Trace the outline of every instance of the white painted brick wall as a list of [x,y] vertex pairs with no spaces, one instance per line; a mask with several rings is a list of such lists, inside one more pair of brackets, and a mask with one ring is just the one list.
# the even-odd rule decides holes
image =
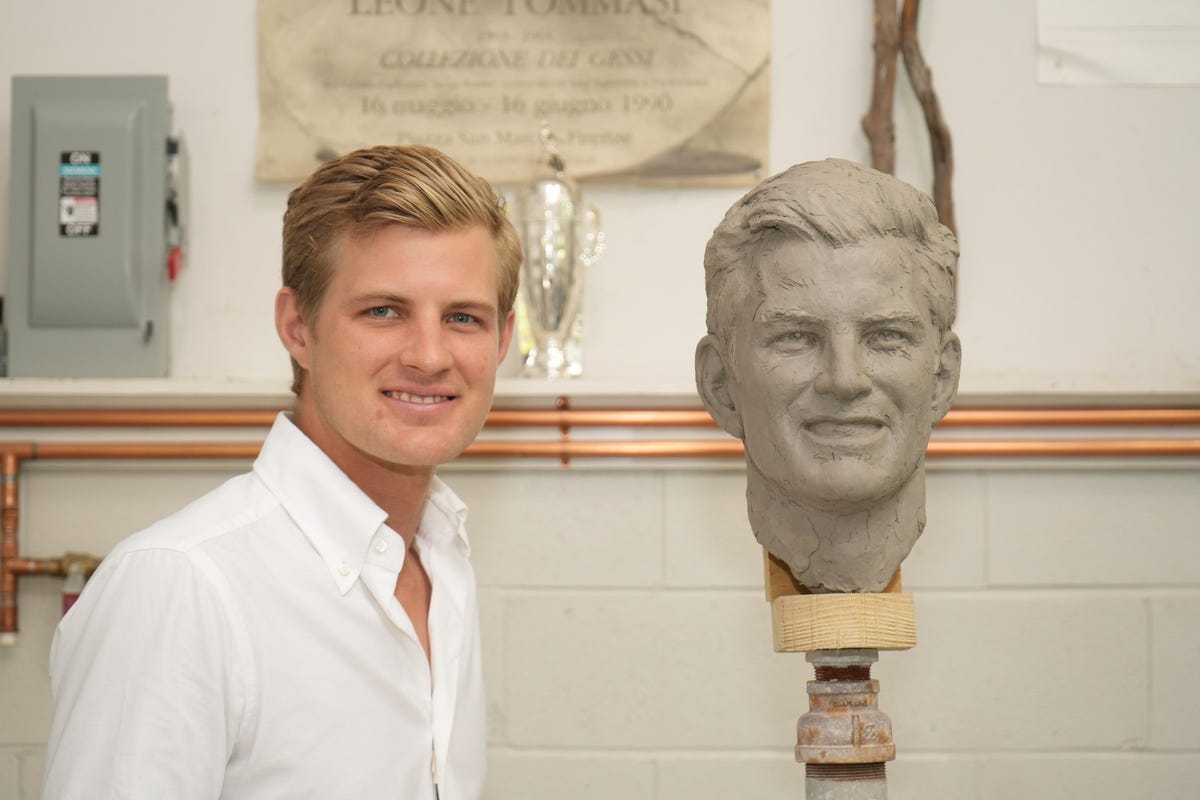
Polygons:
[[989,579],[993,585],[1197,585],[1200,574],[1200,473],[1173,471],[1147,471],[1131,482],[1127,473],[1046,471],[1038,473],[1036,481],[1023,472],[992,475],[988,508],[990,522]]
[[881,707],[892,716],[900,749],[1010,751],[1120,749],[1145,746],[1149,731],[1148,603],[1143,597],[1087,592],[917,593],[919,645],[912,652],[884,653],[874,674],[881,680]]
[[661,574],[661,540],[663,525],[663,475],[651,472],[619,473],[601,472],[588,474],[589,492],[579,493],[579,474],[560,470],[542,471],[460,472],[447,479],[471,507],[468,523],[471,531],[472,559],[482,583],[494,586],[535,587],[640,587],[658,584]]
[[[1151,723],[1150,745],[1157,750],[1200,751],[1200,591],[1173,592],[1154,597],[1150,602]],[[1200,783],[1196,795],[1200,798]]]
[[[745,519],[743,471],[730,465],[684,469],[483,469],[476,465],[446,468],[443,475],[471,505],[470,525],[480,593],[492,752],[487,799],[724,800],[803,797],[803,767],[792,760],[795,718],[806,710],[805,683],[812,675],[802,656],[771,653],[769,609],[762,597],[761,557]],[[1011,800],[1018,797],[1159,800],[1200,797],[1200,535],[1200,468],[1141,470],[1136,464],[1025,469],[939,464],[928,473],[928,527],[904,567],[905,588],[916,596],[920,644],[913,651],[883,654],[874,674],[881,680],[881,707],[893,719],[900,757],[888,767],[892,800]],[[106,548],[116,539],[222,481],[233,468],[112,470],[108,464],[35,470],[24,476],[22,547],[33,556]],[[21,644],[0,652],[0,798],[36,798],[48,718],[47,652],[59,605],[57,580],[32,577],[21,582]]]
[[40,793],[41,778],[44,767],[44,749],[40,744],[33,743],[26,745],[0,745],[0,797],[16,800],[34,800]]

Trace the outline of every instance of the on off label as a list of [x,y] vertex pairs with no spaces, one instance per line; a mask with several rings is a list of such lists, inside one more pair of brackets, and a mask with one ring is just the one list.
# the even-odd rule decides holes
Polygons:
[[96,151],[66,151],[61,154],[59,170],[59,232],[61,236],[71,237],[98,236],[100,219],[100,182],[101,174],[100,153]]

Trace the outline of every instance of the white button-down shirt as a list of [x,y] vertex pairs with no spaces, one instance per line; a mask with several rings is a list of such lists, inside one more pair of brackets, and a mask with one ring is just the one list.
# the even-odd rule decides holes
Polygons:
[[464,800],[480,796],[484,776],[486,732],[475,584],[463,522],[466,507],[435,477],[414,544],[433,585],[429,621],[432,670],[406,613],[392,593],[407,552],[402,538],[384,524],[386,515],[286,418],[280,414],[251,472],[233,479],[178,513],[123,542],[106,558],[56,632],[51,655],[51,684],[56,707],[48,747],[44,797],[49,798],[381,798]]

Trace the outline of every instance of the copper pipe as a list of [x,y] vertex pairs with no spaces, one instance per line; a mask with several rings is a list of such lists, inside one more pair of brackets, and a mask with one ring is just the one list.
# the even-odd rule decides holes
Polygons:
[[218,459],[253,460],[261,449],[261,443],[228,443],[206,442],[171,443],[85,443],[40,443],[34,446],[34,458],[41,460],[142,459]]
[[933,458],[990,457],[1103,457],[1200,456],[1200,440],[1162,439],[1144,440],[988,440],[976,441],[936,440],[930,442],[926,455]]
[[65,577],[72,566],[77,565],[85,576],[90,576],[100,564],[101,558],[89,554],[73,553],[68,553],[58,558],[26,559],[12,559],[7,562],[7,569],[17,575],[45,575]]
[[488,415],[486,427],[587,427],[600,426],[623,427],[716,427],[708,412],[700,409],[662,409],[658,410],[616,409],[602,410],[594,409],[544,410],[520,409],[495,409]]
[[[270,427],[278,410],[215,409],[197,410],[152,409],[0,409],[0,427]],[[951,409],[939,427],[1099,426],[1106,427],[1139,426],[1200,426],[1200,408],[989,408],[971,409]],[[712,428],[716,425],[703,409],[563,409],[494,409],[487,418],[487,427],[685,427]]]
[[186,410],[166,409],[0,409],[0,427],[270,427],[278,411],[274,410],[213,409]]
[[[17,576],[38,574],[59,575],[66,570],[62,559],[20,559],[17,538],[19,503],[17,480],[22,462],[31,459],[233,459],[246,462],[258,455],[259,443],[9,443],[0,445],[0,473],[4,482],[0,494],[0,636],[9,640],[17,630]],[[556,458],[568,465],[572,458],[742,458],[744,446],[736,439],[668,441],[579,441],[569,439],[570,425],[599,425],[712,426],[704,411],[578,411],[562,408],[552,411],[501,411],[497,425],[558,426],[564,432],[563,439],[538,441],[474,441],[462,458]],[[929,458],[1200,456],[1200,439],[960,440],[935,440],[929,444]],[[1142,425],[1196,425],[1200,410],[1178,409],[1021,410],[962,410],[952,424],[984,426],[1053,425],[1131,426]],[[226,411],[213,411],[188,418],[196,426],[268,422],[265,416],[244,416]],[[106,419],[109,425],[136,425],[133,419],[144,420],[145,411],[131,411],[130,416],[72,414],[54,418],[75,426]],[[183,418],[167,410],[150,413],[158,425],[189,425]],[[30,420],[45,420],[59,411],[31,411],[19,424],[30,425]],[[0,416],[0,424],[14,419],[11,412]]]
[[17,630],[17,575],[15,567],[19,558],[17,535],[19,494],[17,480],[23,447],[0,451],[0,478],[2,485],[0,492],[0,634],[7,634],[11,637]]
[[68,554],[58,559],[29,559],[20,557],[17,536],[19,524],[19,474],[22,462],[35,457],[37,448],[31,443],[0,445],[0,569],[0,644],[13,645],[18,629],[17,604],[18,576],[39,574],[66,576],[69,564],[76,563],[82,566],[86,574],[90,574],[99,564],[99,558],[84,554]]
[[1110,408],[1106,409],[952,409],[938,427],[953,427],[1086,426],[1109,427],[1134,426],[1168,426],[1172,425],[1193,426],[1200,425],[1200,408]]
[[34,575],[41,574],[45,575],[64,576],[66,572],[62,559],[22,559],[18,558],[6,561],[6,570],[15,575]]
[[736,440],[718,441],[587,441],[567,440],[563,441],[533,441],[517,442],[495,441],[475,441],[462,455],[468,458],[488,458],[521,457],[570,459],[585,457],[610,458],[665,457],[741,457],[743,453],[742,443]]
[[[271,427],[278,410],[217,409],[197,410],[153,409],[0,409],[0,427]],[[584,427],[603,426],[626,427],[713,427],[714,423],[708,413],[701,409],[668,409],[652,410],[630,409],[493,409],[486,420],[487,427]]]
[[[710,441],[580,441],[576,440],[516,441],[477,440],[463,453],[462,458],[629,458],[652,457],[709,458],[742,457],[744,448],[739,440],[723,439]],[[926,454],[931,458],[1002,457],[1200,456],[1200,439],[1075,440],[932,440]],[[40,460],[149,459],[215,459],[250,460],[256,457],[261,445],[257,443],[45,443],[36,446],[33,457]]]

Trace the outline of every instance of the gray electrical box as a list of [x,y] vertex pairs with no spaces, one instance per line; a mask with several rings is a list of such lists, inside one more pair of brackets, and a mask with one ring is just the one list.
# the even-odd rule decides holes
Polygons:
[[182,256],[182,230],[177,143],[170,135],[171,115],[165,76],[17,76],[12,81],[11,236],[7,295],[4,304],[4,321],[8,334],[8,375],[19,377],[154,377],[168,374],[168,283]]

